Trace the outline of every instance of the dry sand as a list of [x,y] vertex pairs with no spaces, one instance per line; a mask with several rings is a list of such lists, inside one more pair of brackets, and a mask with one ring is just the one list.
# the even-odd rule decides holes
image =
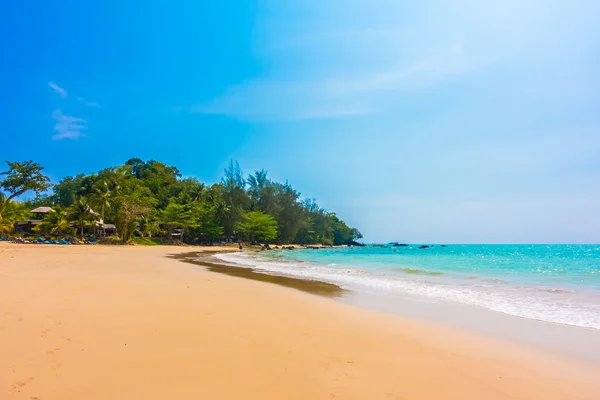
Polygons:
[[201,267],[170,259],[165,256],[191,250],[180,248],[24,245],[0,244],[0,399],[52,400],[91,399],[542,399],[600,399],[600,369],[513,344],[495,341],[470,333],[378,313],[276,285],[206,271]]

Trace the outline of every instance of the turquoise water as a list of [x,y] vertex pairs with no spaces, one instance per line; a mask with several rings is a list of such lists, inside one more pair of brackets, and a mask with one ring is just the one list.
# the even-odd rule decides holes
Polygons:
[[480,278],[487,278],[503,280],[507,283],[533,285],[563,289],[589,288],[600,289],[600,245],[452,245],[445,247],[435,246],[427,249],[420,249],[416,246],[402,247],[360,247],[319,250],[307,250],[283,253],[287,259],[309,261],[334,267],[337,265],[342,268],[350,267],[380,272],[434,275],[467,279]]
[[600,245],[449,245],[445,247],[437,245],[422,250],[417,246],[399,247],[387,245],[383,247],[363,247],[263,252],[258,255],[240,254],[223,255],[225,260],[250,266],[274,273],[332,282],[349,289],[381,294],[386,293],[399,302],[403,295],[437,301],[450,301],[488,309],[525,318],[537,319],[550,322],[600,329]]

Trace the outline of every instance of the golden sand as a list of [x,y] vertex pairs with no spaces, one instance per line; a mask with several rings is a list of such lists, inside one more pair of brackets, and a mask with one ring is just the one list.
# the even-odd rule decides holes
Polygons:
[[174,260],[166,256],[191,251],[187,248],[24,245],[0,244],[0,399],[52,400],[135,399],[577,399],[598,399],[600,369],[510,343],[505,343],[461,331],[361,309],[332,300],[277,285],[207,271],[203,267]]

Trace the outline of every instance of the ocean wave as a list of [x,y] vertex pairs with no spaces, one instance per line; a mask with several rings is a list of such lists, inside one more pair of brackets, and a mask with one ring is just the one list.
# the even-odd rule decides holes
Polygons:
[[481,280],[484,282],[493,283],[506,283],[507,281],[503,279],[499,278],[486,278]]
[[513,286],[514,289],[525,290],[541,292],[555,294],[572,294],[577,293],[575,290],[559,288],[547,288],[543,287],[527,286]]
[[399,271],[403,272],[407,274],[421,275],[438,276],[444,275],[444,272],[436,271],[431,271],[413,268],[405,267],[393,267],[395,268],[390,268],[395,271]]
[[583,293],[572,293],[567,289],[487,284],[482,280],[474,281],[469,286],[463,282],[456,282],[451,275],[449,280],[436,279],[435,281],[407,279],[406,275],[415,274],[420,275],[418,269],[413,268],[409,271],[399,268],[402,274],[384,275],[375,271],[363,271],[351,268],[331,268],[326,265],[309,262],[303,263],[241,253],[216,254],[219,259],[240,266],[255,268],[258,272],[263,271],[269,273],[281,274],[311,280],[318,280],[335,284],[345,289],[369,293],[396,295],[413,295],[420,298],[427,298],[460,303],[488,309],[515,316],[555,323],[592,328],[600,330],[600,304],[597,297],[590,297]]
[[550,293],[575,293],[577,292],[573,290],[561,289],[552,288],[548,289],[540,289],[543,291]]

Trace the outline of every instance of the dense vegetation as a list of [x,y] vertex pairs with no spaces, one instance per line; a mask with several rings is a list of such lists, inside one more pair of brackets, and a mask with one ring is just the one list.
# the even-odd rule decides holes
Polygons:
[[[100,236],[104,235],[102,226],[97,228],[99,219],[116,226],[116,235],[124,244],[135,237],[145,239],[156,237],[189,243],[209,243],[224,240],[244,240],[252,242],[346,244],[362,237],[359,231],[348,226],[334,214],[319,207],[314,199],[301,200],[300,195],[289,183],[278,183],[269,179],[266,171],[262,170],[245,177],[237,163],[231,162],[220,183],[208,186],[193,178],[183,178],[177,168],[152,160],[130,159],[124,165],[104,169],[95,174],[68,176],[53,185],[42,172],[44,168],[33,162],[7,162],[8,170],[2,173],[0,200],[0,234],[9,234],[13,229],[14,223],[27,217],[31,209],[40,206],[51,206],[56,212],[47,214],[42,223],[35,228],[39,233],[56,234],[82,234],[90,229]],[[35,199],[18,203],[15,198],[29,191],[36,193]]]

